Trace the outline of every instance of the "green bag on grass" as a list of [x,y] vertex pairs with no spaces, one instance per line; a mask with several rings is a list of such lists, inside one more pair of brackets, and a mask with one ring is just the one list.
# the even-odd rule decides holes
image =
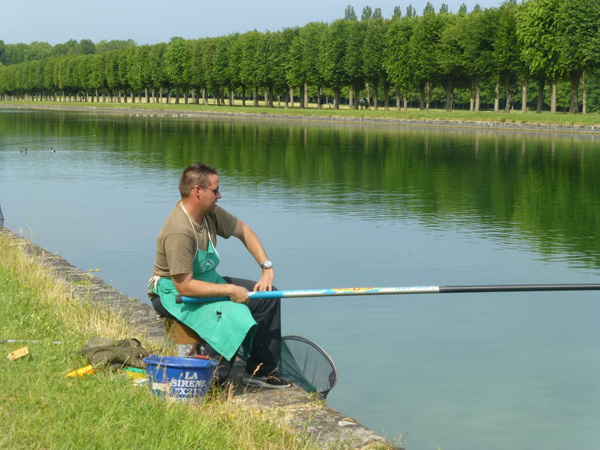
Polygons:
[[149,352],[145,349],[137,339],[133,338],[121,340],[117,341],[101,337],[92,337],[84,346],[79,353],[86,356],[89,362],[95,367],[108,367],[116,369],[128,366],[139,368],[145,368],[143,358],[148,356]]

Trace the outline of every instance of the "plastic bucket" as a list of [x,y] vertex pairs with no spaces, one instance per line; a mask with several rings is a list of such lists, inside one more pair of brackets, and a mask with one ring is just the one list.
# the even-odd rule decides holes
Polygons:
[[185,402],[201,402],[208,391],[217,363],[212,360],[177,357],[161,357],[153,354],[144,359],[150,389],[156,395],[166,397],[171,400]]

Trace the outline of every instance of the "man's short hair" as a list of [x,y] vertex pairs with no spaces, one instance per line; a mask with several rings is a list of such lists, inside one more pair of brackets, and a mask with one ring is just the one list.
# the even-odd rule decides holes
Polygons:
[[201,162],[193,163],[185,169],[182,174],[179,183],[179,190],[182,198],[189,196],[190,193],[194,186],[199,185],[207,188],[210,183],[209,174],[217,175],[217,171],[214,167],[206,165]]

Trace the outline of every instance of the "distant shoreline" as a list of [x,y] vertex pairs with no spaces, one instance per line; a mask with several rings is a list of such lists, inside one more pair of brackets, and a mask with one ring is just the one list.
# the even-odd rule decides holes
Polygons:
[[[523,123],[495,121],[429,119],[398,118],[382,117],[364,117],[333,115],[312,115],[309,110],[301,110],[307,113],[295,114],[285,113],[289,110],[277,109],[284,112],[272,113],[258,112],[254,113],[245,111],[236,112],[208,110],[197,110],[183,109],[189,105],[181,104],[182,109],[177,109],[177,105],[171,104],[169,109],[158,106],[153,108],[144,103],[142,107],[136,107],[132,105],[98,106],[90,104],[83,105],[79,104],[36,105],[32,104],[0,103],[0,108],[13,109],[62,110],[94,112],[103,112],[122,115],[137,116],[208,117],[217,117],[243,119],[318,122],[328,122],[367,125],[385,125],[390,126],[399,125],[449,128],[479,129],[486,130],[537,132],[600,135],[600,125],[580,125],[551,123]],[[300,109],[294,108],[294,112]]]

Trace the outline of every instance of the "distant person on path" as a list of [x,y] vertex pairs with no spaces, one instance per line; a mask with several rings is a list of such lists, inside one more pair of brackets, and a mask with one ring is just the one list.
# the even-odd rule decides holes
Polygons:
[[[209,344],[208,353],[210,357],[219,361],[219,368],[215,375],[218,383],[223,383],[230,373],[238,348],[247,356],[246,370],[242,380],[244,385],[268,388],[283,388],[291,385],[279,377],[276,370],[281,350],[280,299],[249,300],[248,290],[265,291],[273,289],[274,270],[258,237],[249,226],[217,205],[217,201],[221,198],[219,180],[216,169],[199,162],[188,166],[182,174],[179,183],[181,197],[163,224],[156,242],[156,253],[149,294],[155,309],[161,316],[176,319],[193,329]],[[216,249],[217,235],[227,239],[233,235],[243,243],[263,270],[258,282],[220,276],[216,270],[220,260]],[[225,297],[230,299],[225,300],[177,304],[175,300],[177,295],[212,298]]]

